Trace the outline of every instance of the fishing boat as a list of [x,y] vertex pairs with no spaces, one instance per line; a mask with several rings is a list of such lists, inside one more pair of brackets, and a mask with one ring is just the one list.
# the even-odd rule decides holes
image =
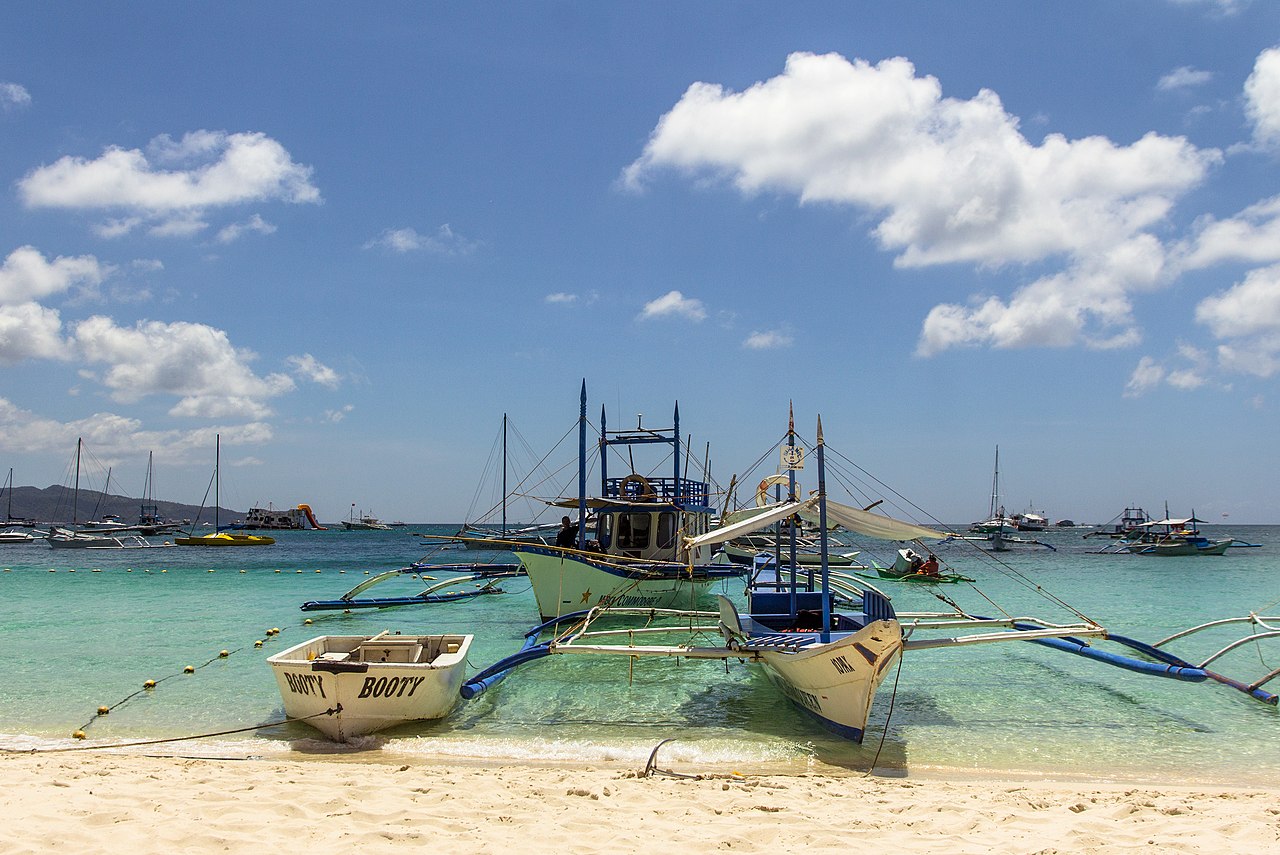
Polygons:
[[929,562],[909,547],[898,549],[893,563],[890,567],[873,566],[876,576],[872,577],[866,574],[858,574],[863,578],[870,578],[922,584],[938,584],[976,581],[974,579],[949,570],[945,570],[939,567],[936,558],[932,556],[933,560],[931,568]]
[[351,513],[349,519],[340,521],[343,528],[349,531],[390,530],[391,526],[382,523],[375,517],[365,514],[362,510],[357,516],[355,503],[351,507]]
[[[585,380],[580,393],[578,498],[552,500],[550,504],[564,509],[576,508],[579,522],[567,545],[558,537],[556,545],[496,540],[487,542],[514,553],[529,577],[543,620],[603,604],[658,608],[693,607],[715,582],[741,575],[741,570],[727,564],[713,564],[710,544],[688,545],[687,539],[709,531],[715,510],[709,504],[709,483],[683,477],[678,403],[674,411],[674,426],[669,429],[646,428],[639,417],[635,429],[609,430],[602,407],[598,446],[601,486],[599,496],[587,497],[587,397]],[[671,477],[649,476],[633,471],[622,477],[610,477],[608,466],[610,452],[621,449],[628,452],[645,445],[670,446],[673,468]]]
[[1129,538],[1141,532],[1143,526],[1151,522],[1153,518],[1143,509],[1135,504],[1125,508],[1122,513],[1107,523],[1093,531],[1083,534],[1084,538],[1099,536],[1115,539]]
[[[895,609],[890,597],[868,582],[858,582],[832,570],[826,562],[815,568],[792,561],[781,566],[763,557],[747,584],[745,609],[727,595],[720,595],[717,611],[619,607],[606,603],[548,620],[528,631],[523,649],[476,673],[462,685],[461,695],[468,700],[490,690],[526,664],[566,655],[616,657],[626,663],[628,675],[642,661],[720,660],[726,670],[737,664],[762,667],[773,683],[800,711],[857,743],[864,739],[875,693],[907,656],[938,649],[963,649],[976,644],[1027,642],[1136,673],[1194,684],[1212,679],[1274,705],[1279,698],[1263,688],[1280,670],[1251,683],[1217,674],[1207,668],[1213,657],[1195,666],[1164,648],[1175,636],[1153,645],[1115,633],[1055,596],[1015,568],[991,562],[1069,616],[1066,620],[1027,616],[987,617],[965,610],[948,598],[952,612],[907,612]],[[818,515],[821,549],[829,552],[828,523],[833,522],[858,535],[889,541],[915,541],[946,538],[946,532],[833,501],[827,494],[827,457],[819,418],[816,444],[818,491],[801,501],[791,489],[787,500],[764,514],[684,540],[689,548],[722,542],[800,515]],[[1235,642],[1232,647],[1280,636],[1280,631],[1269,631]],[[796,460],[795,433],[789,428],[784,459]],[[1120,652],[1102,648],[1103,642],[1121,648]],[[983,594],[987,607],[1000,608]],[[847,471],[838,480],[848,485]],[[712,680],[719,669],[706,671]]]
[[304,720],[331,740],[341,742],[410,722],[440,719],[448,715],[457,704],[472,634],[403,635],[384,632],[371,636],[319,636],[268,657],[288,718]]
[[1204,536],[1197,527],[1198,520],[1194,515],[1188,518],[1154,520],[1141,524],[1124,544],[1126,550],[1134,554],[1154,556],[1173,557],[1202,555],[1207,556],[1221,556],[1233,545],[1233,538],[1212,540]]
[[214,501],[214,531],[203,535],[194,535],[194,528],[184,537],[175,537],[174,542],[177,546],[195,547],[236,547],[273,545],[276,541],[272,537],[261,535],[251,535],[240,532],[219,530],[220,480],[220,434],[215,436]]
[[122,532],[105,533],[79,532],[53,527],[46,538],[50,547],[56,549],[65,549],[69,548],[93,550],[128,550],[172,547],[173,543],[166,541],[162,543],[152,543],[141,535]]

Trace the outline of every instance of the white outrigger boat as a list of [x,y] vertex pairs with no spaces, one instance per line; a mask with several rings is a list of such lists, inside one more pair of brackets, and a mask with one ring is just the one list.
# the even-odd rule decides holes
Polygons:
[[[599,445],[601,494],[590,498],[586,495],[587,459],[587,398],[584,380],[580,396],[578,498],[553,500],[554,506],[577,509],[579,522],[573,546],[487,539],[488,545],[513,552],[529,577],[542,618],[546,620],[600,605],[669,609],[696,607],[715,582],[742,576],[742,569],[712,562],[711,544],[690,539],[709,531],[714,510],[709,504],[709,484],[682,476],[679,407],[674,410],[674,427],[669,430],[645,428],[638,423],[635,429],[608,431],[602,408]],[[645,444],[671,445],[672,477],[649,477],[633,472],[621,478],[608,476],[608,451],[614,447],[627,447]]]
[[[1033,617],[987,618],[962,611],[897,613],[887,595],[865,582],[832,569],[825,559],[817,567],[792,560],[782,566],[762,555],[747,586],[747,610],[743,615],[729,598],[720,596],[718,611],[623,607],[601,603],[579,612],[560,615],[528,631],[523,649],[476,674],[462,685],[461,695],[468,700],[491,688],[519,665],[556,655],[622,656],[630,666],[640,658],[716,660],[762,666],[769,678],[797,707],[833,731],[858,743],[863,740],[876,691],[906,652],[1008,641],[1031,642],[1139,673],[1190,682],[1217,680],[1274,706],[1278,698],[1261,687],[1280,674],[1280,669],[1250,684],[1208,670],[1211,659],[1196,666],[1162,649],[1174,637],[1153,645],[1116,635],[1056,598],[1048,597],[1079,620],[1060,624]],[[820,552],[827,556],[829,521],[859,535],[893,541],[945,540],[947,533],[828,500],[821,419],[816,444],[818,491],[811,499],[798,500],[792,476],[788,500],[739,523],[684,539],[687,549],[722,542],[780,521],[818,514]],[[793,472],[803,457],[793,428],[789,428],[781,460]],[[1136,655],[1101,650],[1090,640],[1114,642]],[[1267,631],[1238,641],[1232,647],[1280,635],[1265,623]]]
[[302,719],[331,739],[340,742],[408,722],[447,717],[459,700],[466,658],[473,636],[459,634],[406,636],[383,633],[372,636],[319,636],[267,658],[276,679],[288,718]]

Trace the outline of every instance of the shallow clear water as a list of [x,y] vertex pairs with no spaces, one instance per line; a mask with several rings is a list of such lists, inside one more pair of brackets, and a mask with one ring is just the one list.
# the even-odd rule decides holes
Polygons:
[[[463,762],[644,762],[657,742],[674,738],[661,752],[661,763],[692,769],[861,771],[874,761],[881,772],[916,774],[942,768],[1129,779],[1161,778],[1261,784],[1280,779],[1280,713],[1217,683],[1189,684],[1139,675],[1030,644],[1020,643],[912,652],[880,690],[864,746],[855,746],[827,733],[796,712],[752,667],[718,662],[551,659],[533,662],[441,723],[408,725],[349,746],[330,746],[301,723],[157,747],[190,754],[382,753]],[[43,544],[0,547],[0,599],[6,607],[0,633],[0,747],[69,746],[71,732],[85,727],[90,744],[213,733],[278,721],[284,712],[265,657],[315,634],[369,634],[382,630],[474,633],[470,670],[477,670],[516,650],[537,613],[527,579],[503,580],[504,594],[450,604],[350,613],[303,613],[297,607],[308,599],[335,599],[366,576],[420,559],[425,551],[411,531],[446,532],[451,526],[418,526],[390,532],[286,532],[271,547],[215,550],[177,548],[132,552],[55,552]],[[978,582],[937,588],[973,614],[1018,614],[1072,620],[1035,590],[1037,585],[1116,632],[1150,642],[1209,619],[1280,611],[1280,526],[1215,529],[1264,546],[1215,557],[1164,558],[1091,554],[1111,541],[1081,538],[1081,530],[1055,531],[1041,537],[1058,547],[1005,553],[1002,568],[961,543],[940,547],[939,556]],[[1241,650],[1214,665],[1222,673],[1252,680],[1280,666],[1280,640]],[[883,583],[899,611],[947,609],[928,587]],[[1241,628],[1172,648],[1189,659],[1202,658],[1244,632]],[[428,583],[406,577],[375,587],[377,595],[415,594]],[[438,558],[451,561],[505,560],[510,556],[449,550]]]

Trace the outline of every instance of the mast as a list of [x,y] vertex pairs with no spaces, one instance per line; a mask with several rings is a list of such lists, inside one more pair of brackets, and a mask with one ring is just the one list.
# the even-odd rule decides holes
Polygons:
[[76,525],[79,520],[79,451],[84,440],[81,435],[76,437],[76,490],[72,495],[72,526]]
[[502,518],[501,531],[504,538],[507,529],[507,434],[508,416],[504,412],[502,427],[502,447],[503,451],[502,458]]
[[996,511],[999,499],[999,460],[998,443],[995,449],[995,466],[993,478],[991,499],[988,519],[995,519],[997,511]]
[[[581,383],[580,404],[579,447],[579,473],[578,480],[579,494],[578,501],[579,511],[577,539],[577,549],[584,550],[585,546],[585,531],[587,515],[586,504],[586,445],[587,411],[587,397],[585,377]],[[603,414],[602,416],[602,438],[603,436]],[[606,456],[602,453],[602,460]]]
[[674,441],[673,446],[674,478],[673,482],[674,490],[673,504],[679,506],[681,497],[680,492],[680,422],[678,401],[676,401],[674,411],[674,429],[673,433]]
[[828,542],[824,442],[820,415],[818,415],[816,447],[818,463],[818,482],[821,570],[822,619],[821,642],[828,643],[831,637],[831,603],[829,587]]
[[[790,585],[791,598],[790,610],[793,615],[797,613],[798,604],[797,599],[796,577],[797,573],[796,567],[797,563],[795,531],[797,527],[793,516],[789,523]],[[794,412],[793,402],[789,402],[789,419],[787,441],[789,449],[795,449]],[[788,501],[796,501],[796,486],[795,469],[788,466]],[[810,569],[810,583],[812,580],[812,573]]]
[[12,483],[13,475],[13,468],[10,466],[7,481],[7,488],[8,486],[7,499],[6,524],[12,520],[11,507],[12,509],[12,495],[13,487]]
[[215,534],[219,531],[220,479],[220,434],[215,434],[215,506],[214,510],[215,514]]

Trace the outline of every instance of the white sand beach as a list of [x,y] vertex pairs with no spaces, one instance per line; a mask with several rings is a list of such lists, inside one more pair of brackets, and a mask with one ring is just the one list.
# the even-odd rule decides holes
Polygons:
[[849,851],[872,845],[889,851],[951,853],[1280,852],[1280,789],[976,779],[721,775],[694,780],[662,776],[642,777],[633,768],[480,767],[394,764],[349,760],[217,760],[90,753],[0,754],[4,786],[0,791],[0,852],[202,853],[303,851],[310,854],[402,852],[418,846],[436,853],[510,852],[644,853]]

